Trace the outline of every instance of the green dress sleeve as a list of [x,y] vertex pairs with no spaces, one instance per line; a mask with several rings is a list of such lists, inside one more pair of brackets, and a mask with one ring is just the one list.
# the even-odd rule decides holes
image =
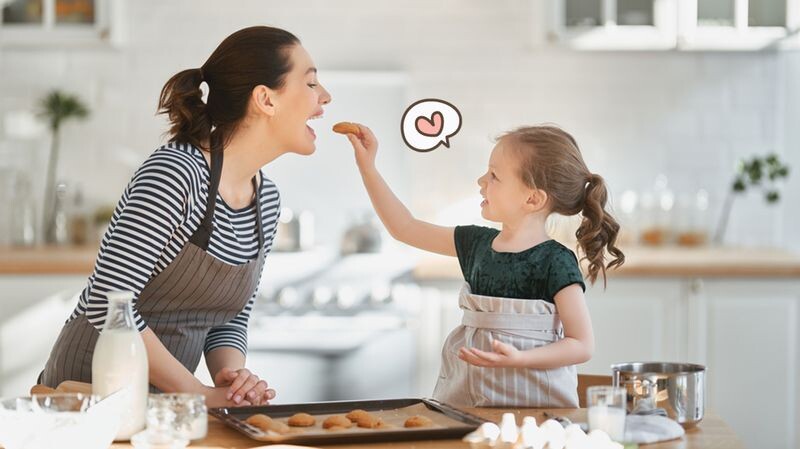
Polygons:
[[469,280],[475,264],[475,257],[480,245],[484,244],[484,241],[491,229],[486,227],[471,225],[465,226],[456,226],[454,232],[454,241],[458,260],[465,279]]
[[565,247],[563,249],[554,253],[551,257],[546,285],[546,299],[554,303],[556,294],[561,290],[566,287],[573,284],[578,284],[585,293],[586,288],[577,258],[573,252]]

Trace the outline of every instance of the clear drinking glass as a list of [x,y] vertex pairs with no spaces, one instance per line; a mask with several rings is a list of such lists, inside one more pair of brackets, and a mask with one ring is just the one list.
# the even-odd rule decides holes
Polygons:
[[602,430],[606,432],[612,440],[619,442],[624,441],[626,412],[626,391],[624,388],[608,386],[594,386],[587,389],[588,412],[588,422],[590,430]]

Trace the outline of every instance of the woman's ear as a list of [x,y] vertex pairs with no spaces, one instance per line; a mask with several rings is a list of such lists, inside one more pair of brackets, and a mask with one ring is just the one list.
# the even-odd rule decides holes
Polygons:
[[258,112],[265,114],[271,117],[275,115],[275,105],[274,103],[275,91],[263,85],[259,85],[252,89],[251,98],[252,104]]
[[531,211],[532,212],[536,212],[543,209],[547,206],[548,200],[548,196],[546,192],[540,189],[531,190],[527,200],[527,204]]

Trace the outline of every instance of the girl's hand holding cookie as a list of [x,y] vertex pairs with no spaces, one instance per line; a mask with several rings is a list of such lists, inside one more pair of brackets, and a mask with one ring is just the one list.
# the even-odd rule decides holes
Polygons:
[[[344,131],[355,151],[356,162],[360,170],[374,168],[376,155],[378,147],[378,141],[370,129],[363,125],[355,123],[343,122],[334,126],[334,131],[341,132]],[[337,126],[341,131],[337,131]],[[358,132],[351,132],[356,130],[357,128]]]

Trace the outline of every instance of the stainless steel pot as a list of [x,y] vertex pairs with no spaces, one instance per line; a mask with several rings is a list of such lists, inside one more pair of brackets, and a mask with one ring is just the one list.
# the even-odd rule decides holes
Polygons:
[[685,427],[691,427],[702,420],[704,411],[705,383],[705,366],[701,365],[684,363],[640,362],[612,364],[613,380],[614,386],[626,387],[627,393],[627,407],[629,412],[637,407],[665,409],[670,417]]

